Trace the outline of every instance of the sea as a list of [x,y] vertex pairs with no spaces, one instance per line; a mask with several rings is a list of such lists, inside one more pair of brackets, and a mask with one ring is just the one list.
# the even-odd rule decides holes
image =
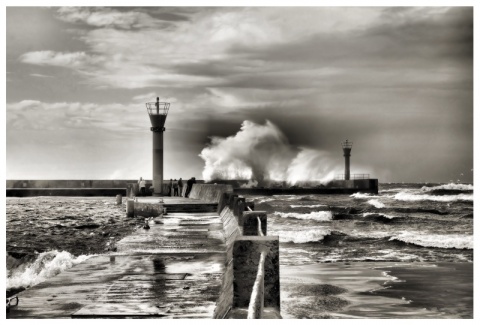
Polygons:
[[473,184],[380,184],[378,195],[357,193],[352,195],[293,195],[249,196],[255,203],[255,210],[265,210],[268,214],[268,224],[267,235],[279,235],[280,250],[282,301],[282,316],[289,318],[473,318]]
[[[267,236],[279,236],[282,317],[290,318],[473,318],[473,184],[414,184],[392,183],[379,185],[379,195],[358,193],[351,195],[294,195],[246,196],[255,202],[255,210],[267,211],[268,216]],[[125,218],[124,206],[116,206],[112,198],[35,197],[31,198],[6,198],[7,222],[7,290],[32,286],[96,254],[108,252],[120,238],[141,225]]]

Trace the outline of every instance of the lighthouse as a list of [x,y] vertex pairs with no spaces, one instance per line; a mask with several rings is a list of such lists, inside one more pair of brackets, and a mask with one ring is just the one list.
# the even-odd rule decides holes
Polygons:
[[170,104],[166,102],[160,102],[158,96],[155,102],[149,102],[145,104],[151,121],[152,141],[153,180],[154,196],[161,196],[163,188],[163,135],[166,127],[164,127]]
[[346,141],[342,142],[342,148],[344,153],[345,161],[345,172],[344,179],[346,180],[350,180],[350,155],[353,143],[354,142],[349,142],[348,139]]

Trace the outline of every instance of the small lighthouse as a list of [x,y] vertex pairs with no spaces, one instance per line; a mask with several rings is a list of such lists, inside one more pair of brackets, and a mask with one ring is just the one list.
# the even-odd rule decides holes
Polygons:
[[348,139],[346,141],[342,142],[342,146],[344,154],[345,160],[345,172],[344,179],[346,180],[350,180],[350,155],[353,143],[354,142],[349,142]]
[[166,127],[164,127],[170,104],[165,102],[160,102],[158,96],[155,102],[150,102],[146,103],[147,111],[149,115],[152,127],[150,129],[152,132],[153,140],[152,144],[153,168],[153,178],[154,196],[161,196],[163,188],[163,135]]

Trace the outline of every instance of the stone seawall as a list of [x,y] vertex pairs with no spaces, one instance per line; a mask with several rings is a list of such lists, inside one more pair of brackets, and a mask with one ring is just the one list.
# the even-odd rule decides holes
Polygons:
[[6,197],[22,197],[45,196],[78,196],[82,197],[99,196],[114,196],[119,195],[126,196],[126,188],[6,188]]

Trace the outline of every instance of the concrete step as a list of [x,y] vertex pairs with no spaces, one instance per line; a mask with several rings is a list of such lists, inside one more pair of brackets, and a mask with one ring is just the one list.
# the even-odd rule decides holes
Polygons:
[[181,204],[164,204],[163,207],[167,209],[167,213],[189,212],[216,212],[217,210],[218,204],[216,203],[196,203],[192,204],[185,203]]

